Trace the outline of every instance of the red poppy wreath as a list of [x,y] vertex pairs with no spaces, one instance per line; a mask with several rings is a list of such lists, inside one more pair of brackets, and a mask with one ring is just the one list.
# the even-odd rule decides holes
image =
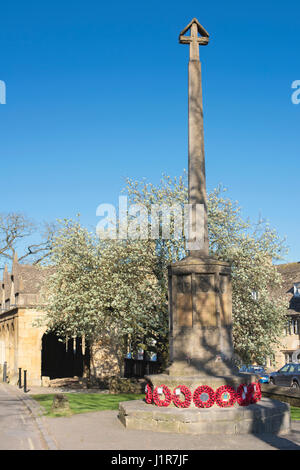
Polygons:
[[145,400],[147,404],[151,404],[152,402],[153,397],[152,390],[151,386],[148,384],[146,384],[145,391],[146,395]]
[[[188,408],[190,405],[192,398],[192,394],[189,388],[183,385],[181,385],[176,387],[173,391],[173,392],[172,398],[174,405],[180,408]],[[184,401],[180,400],[180,394],[181,393],[185,395],[185,399]],[[180,392],[180,393],[176,393],[177,390],[181,391]]]
[[[233,406],[236,401],[236,393],[234,389],[230,386],[226,385],[223,385],[218,388],[215,393],[215,400],[218,406],[222,408],[231,407]],[[226,398],[229,396],[229,399]]]
[[[214,390],[210,387],[206,385],[204,385],[196,388],[193,395],[193,400],[196,407],[201,408],[209,408],[214,405],[215,399],[215,394]],[[201,399],[206,395],[207,396],[207,400],[205,400]]]
[[244,383],[238,386],[236,394],[236,399],[239,405],[242,406],[248,406],[249,404],[249,400],[248,385]]
[[249,397],[248,399],[250,404],[253,404],[260,400],[262,396],[261,391],[261,387],[258,381],[253,383],[251,383],[248,387],[248,393]]
[[[153,400],[156,405],[160,407],[168,407],[172,400],[172,394],[170,390],[167,386],[163,385],[156,387],[153,392]],[[162,389],[162,391],[165,396],[165,400],[162,400],[159,398],[158,389]]]

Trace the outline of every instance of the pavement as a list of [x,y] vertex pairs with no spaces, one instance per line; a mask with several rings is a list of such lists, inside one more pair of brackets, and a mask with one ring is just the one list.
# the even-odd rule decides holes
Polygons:
[[293,422],[292,432],[287,435],[282,436],[262,435],[258,436],[252,435],[218,435],[218,436],[177,434],[171,433],[161,433],[149,431],[129,430],[125,428],[117,418],[118,411],[103,411],[74,415],[69,418],[46,418],[46,425],[50,433],[54,435],[60,449],[69,450],[73,449],[82,450],[196,450],[269,450],[273,449],[300,450],[300,422]]
[[127,430],[117,418],[118,411],[106,411],[92,412],[65,417],[54,418],[43,416],[41,407],[27,394],[12,385],[0,384],[0,449],[57,450],[117,450],[121,451],[140,450],[174,450],[178,451],[211,450],[300,450],[300,421],[292,421],[291,431],[284,435],[216,435],[218,436],[176,434],[172,433],[161,433],[150,431]]
[[0,384],[0,450],[46,450],[48,447],[39,427],[30,410],[26,405],[25,401],[16,394],[13,389],[5,384]]

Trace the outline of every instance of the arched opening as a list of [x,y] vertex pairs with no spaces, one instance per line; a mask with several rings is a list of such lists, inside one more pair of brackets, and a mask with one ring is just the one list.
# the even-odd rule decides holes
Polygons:
[[297,349],[297,350],[293,352],[292,357],[292,362],[300,363],[300,349]]
[[50,379],[72,377],[77,376],[82,377],[89,366],[89,348],[85,345],[85,352],[82,351],[82,338],[71,339],[67,342],[60,341],[57,335],[53,332],[50,332],[43,335],[42,342],[42,376],[50,377]]

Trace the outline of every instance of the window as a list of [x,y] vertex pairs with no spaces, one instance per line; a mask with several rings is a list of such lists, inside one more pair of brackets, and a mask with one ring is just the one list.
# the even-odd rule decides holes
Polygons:
[[291,321],[289,317],[288,317],[286,321],[285,330],[286,336],[291,334]]
[[280,370],[280,372],[284,372],[282,373],[287,372],[288,372],[290,365],[287,365],[283,366]]
[[286,335],[291,335],[295,334],[296,335],[300,333],[300,318],[297,316],[291,316],[287,318],[286,326],[285,329]]
[[284,354],[285,358],[285,362],[287,363],[292,362],[292,354],[294,353],[290,352],[287,352]]
[[299,319],[297,317],[293,317],[292,320],[292,330],[293,334],[298,334],[299,332]]

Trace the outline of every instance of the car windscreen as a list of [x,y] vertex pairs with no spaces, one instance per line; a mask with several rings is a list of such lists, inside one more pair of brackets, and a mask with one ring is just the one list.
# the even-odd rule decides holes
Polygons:
[[288,372],[288,371],[290,367],[290,365],[286,365],[282,367],[278,372],[283,373]]

